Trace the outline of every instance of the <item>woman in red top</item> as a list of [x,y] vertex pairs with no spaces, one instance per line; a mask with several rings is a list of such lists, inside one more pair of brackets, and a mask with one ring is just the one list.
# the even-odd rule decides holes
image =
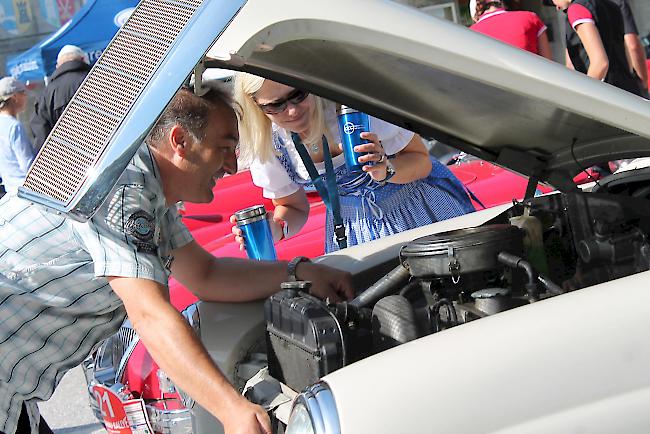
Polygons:
[[475,23],[469,28],[517,47],[550,59],[552,58],[552,53],[546,32],[547,28],[541,20],[534,12],[524,11],[506,11],[503,2],[499,0],[470,0],[470,13]]

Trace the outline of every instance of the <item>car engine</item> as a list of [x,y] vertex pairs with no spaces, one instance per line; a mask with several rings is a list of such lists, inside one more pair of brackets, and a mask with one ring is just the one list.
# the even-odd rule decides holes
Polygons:
[[368,286],[362,283],[376,280],[376,269],[363,276],[355,276],[362,289],[351,302],[327,303],[308,294],[309,282],[286,282],[281,291],[269,298],[265,304],[269,374],[298,392],[330,372],[376,353],[421,337],[520,306],[650,269],[650,202],[644,198],[622,195],[574,192],[537,197],[518,203],[508,211],[482,226],[426,236],[404,245],[394,263],[386,264],[387,274]]

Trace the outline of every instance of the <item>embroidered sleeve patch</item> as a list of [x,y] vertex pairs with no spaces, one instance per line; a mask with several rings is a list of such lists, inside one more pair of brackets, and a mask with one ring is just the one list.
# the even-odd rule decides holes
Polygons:
[[125,224],[125,233],[137,248],[138,251],[146,253],[156,253],[158,248],[156,244],[156,229],[155,218],[150,214],[142,210],[140,210],[135,212],[130,216]]

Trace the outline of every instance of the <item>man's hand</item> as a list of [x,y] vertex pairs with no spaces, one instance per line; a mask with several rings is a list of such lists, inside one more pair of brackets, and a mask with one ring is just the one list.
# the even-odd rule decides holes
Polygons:
[[252,403],[243,398],[235,403],[228,413],[228,417],[226,417],[222,420],[225,434],[272,434],[270,420],[267,413],[261,406]]
[[312,285],[310,292],[313,295],[324,300],[327,299],[332,302],[338,302],[344,300],[351,300],[355,293],[350,273],[326,266],[307,262],[302,262],[297,267],[296,274],[299,279],[311,281]]

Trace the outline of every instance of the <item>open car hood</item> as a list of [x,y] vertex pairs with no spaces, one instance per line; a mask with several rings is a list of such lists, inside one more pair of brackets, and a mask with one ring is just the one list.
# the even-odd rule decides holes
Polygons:
[[[49,190],[33,180],[33,168],[20,194],[81,219],[87,218],[105,198],[152,123],[209,46],[203,65],[247,71],[308,90],[367,112],[480,157],[564,189],[575,188],[570,178],[582,168],[597,162],[648,155],[650,148],[650,106],[645,100],[531,54],[509,46],[449,22],[431,17],[411,8],[388,1],[372,0],[313,2],[290,0],[233,2],[224,0],[186,1],[195,5],[197,11],[187,26],[162,56],[157,69],[149,76],[142,95],[122,115],[117,128],[100,151],[87,159],[91,162],[83,171],[80,184],[66,197],[48,201]],[[207,21],[200,13],[209,7],[217,20]],[[42,152],[33,166],[41,170]],[[128,22],[117,36],[131,31]],[[142,0],[139,10],[155,0]],[[132,32],[129,37],[138,39],[140,31]],[[90,204],[76,205],[82,197]],[[88,187],[102,184],[99,190]]]
[[273,11],[263,8],[256,2],[249,2],[208,53],[215,64],[228,65],[297,86],[305,87],[324,96],[350,105],[485,159],[496,162],[524,174],[548,181],[560,188],[572,188],[571,175],[596,162],[647,155],[650,150],[650,105],[646,100],[568,69],[561,65],[497,41],[463,27],[390,1],[333,1],[316,8],[308,2],[286,0],[274,3]]

